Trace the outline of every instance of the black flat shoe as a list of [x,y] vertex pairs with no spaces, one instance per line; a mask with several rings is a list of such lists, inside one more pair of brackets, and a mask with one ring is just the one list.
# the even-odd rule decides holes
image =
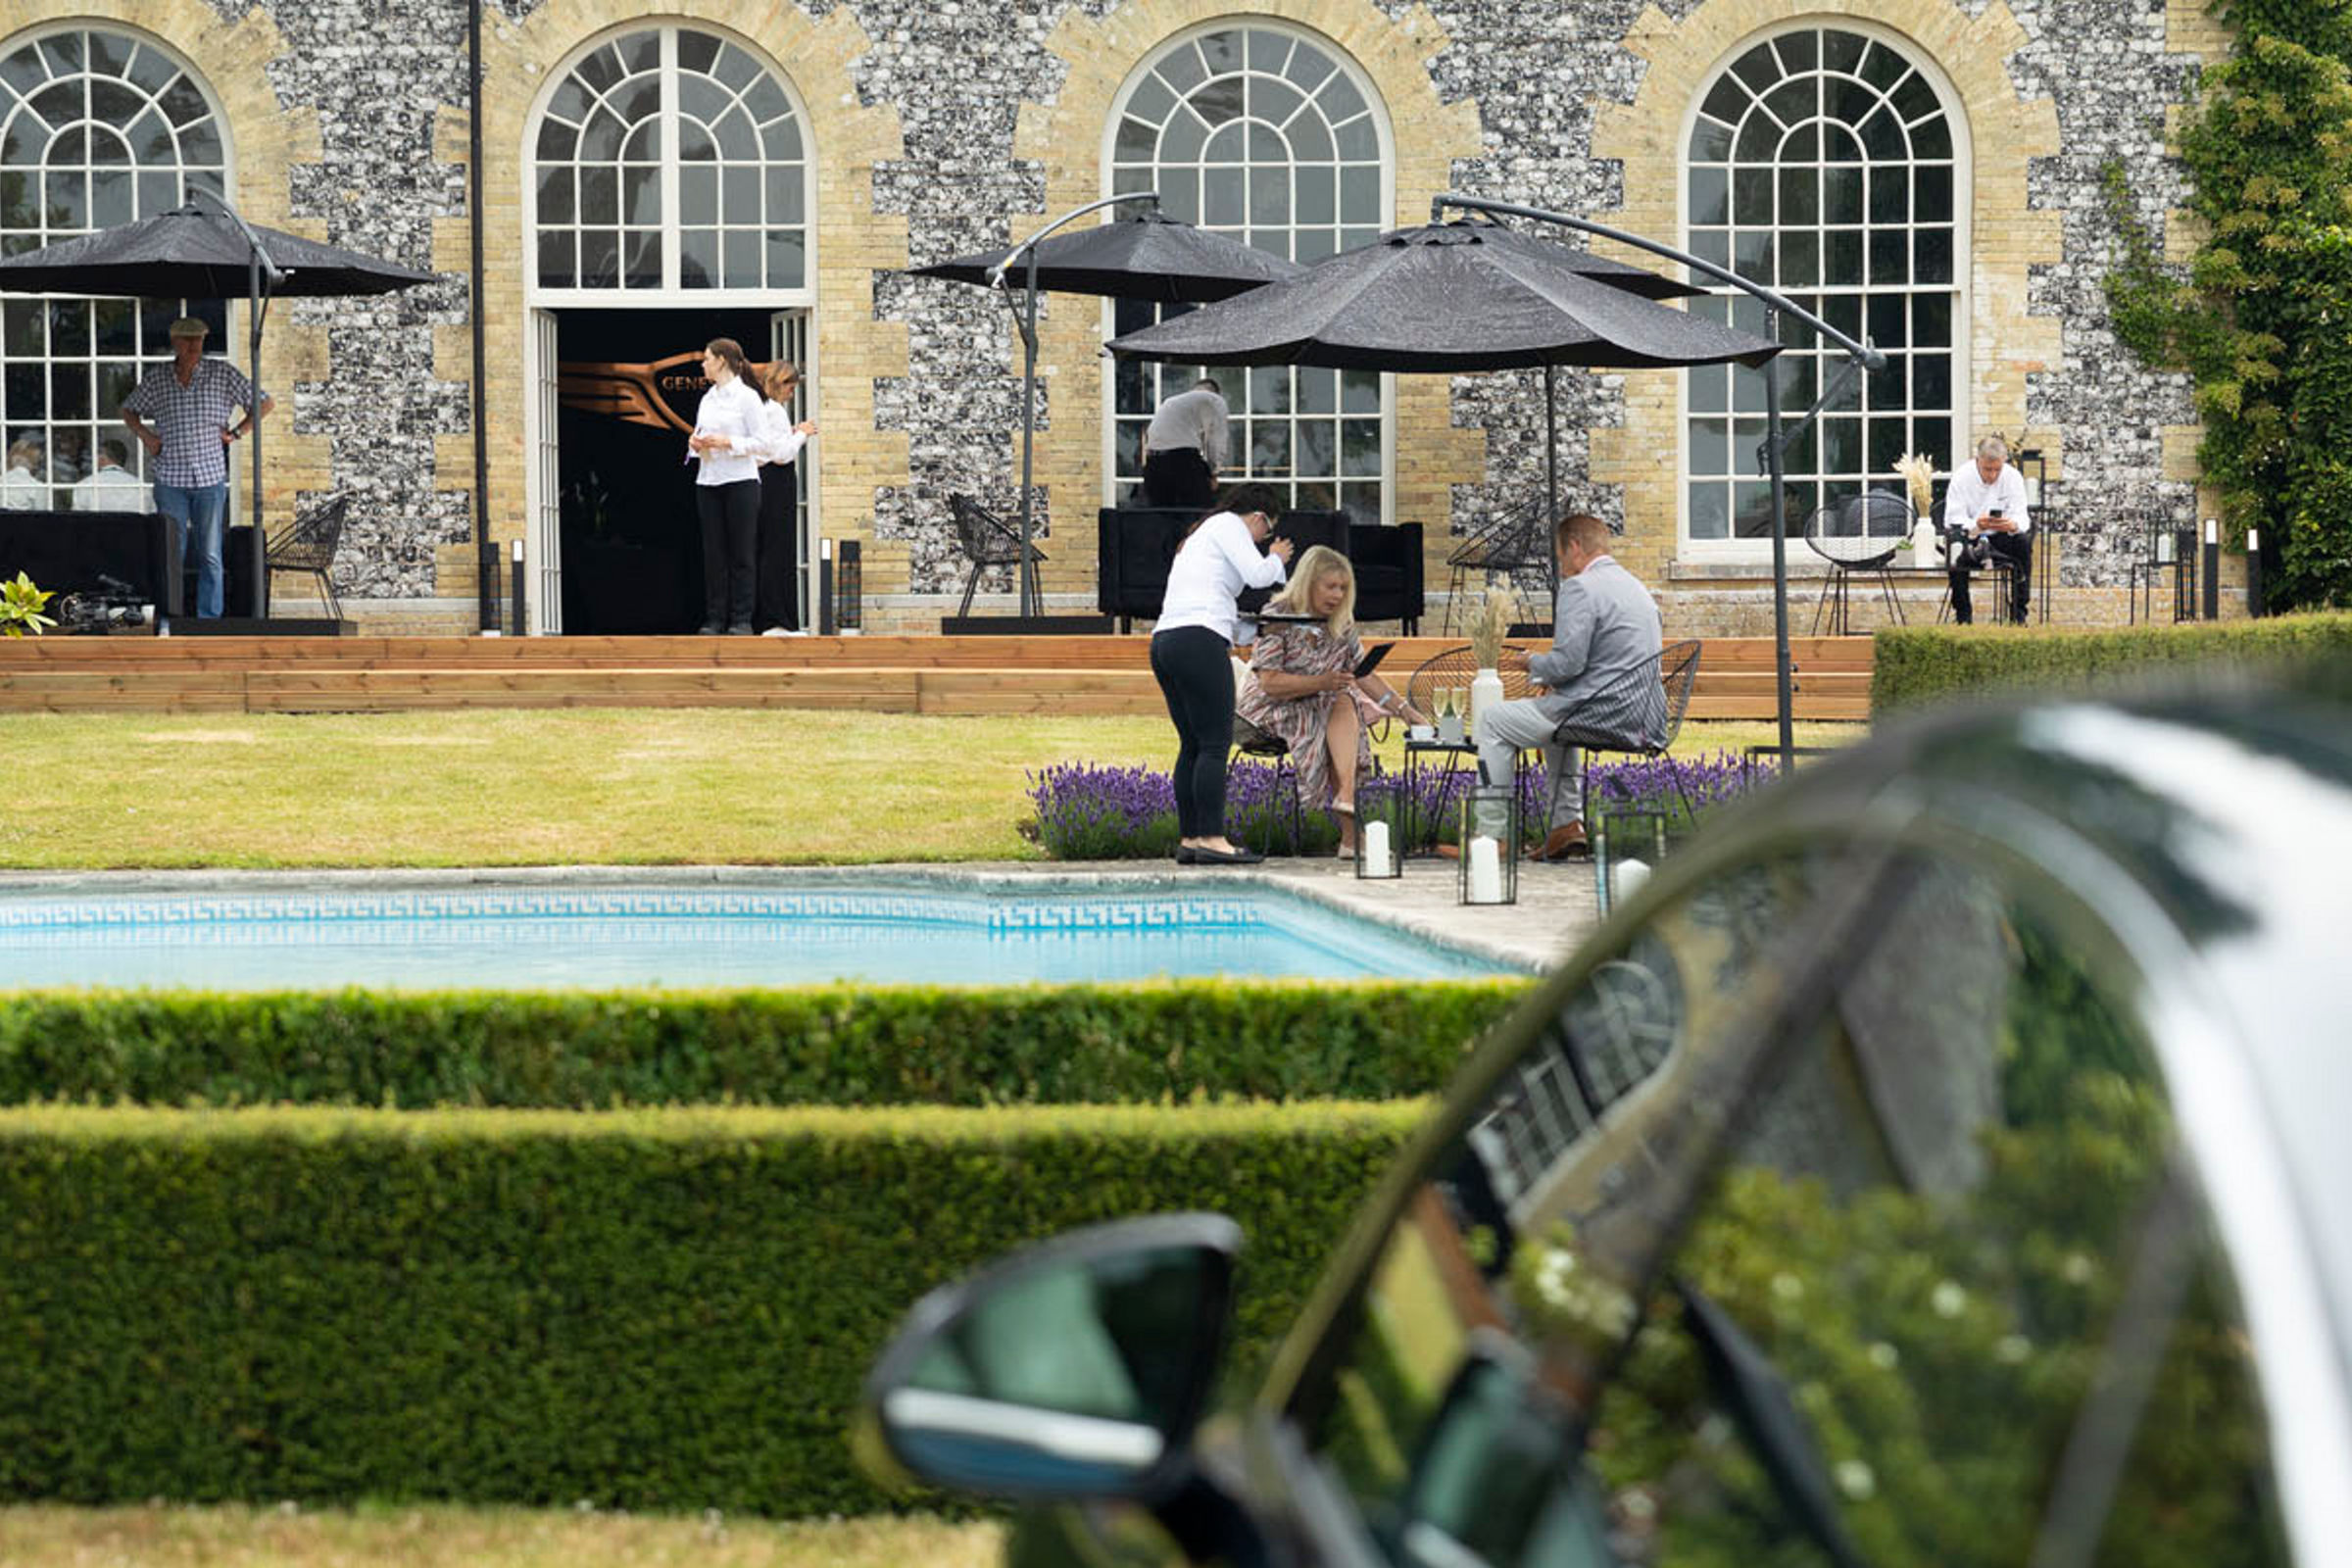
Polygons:
[[1241,865],[1261,863],[1265,858],[1258,852],[1245,848],[1230,852],[1198,847],[1193,852],[1195,864],[1224,864]]
[[1179,845],[1173,853],[1173,860],[1179,865],[1192,865],[1197,863],[1198,853],[1193,847]]

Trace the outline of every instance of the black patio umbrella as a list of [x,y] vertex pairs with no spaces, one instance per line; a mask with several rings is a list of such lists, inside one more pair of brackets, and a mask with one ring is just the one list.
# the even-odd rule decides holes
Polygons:
[[1037,285],[1041,291],[1078,293],[1167,303],[1218,301],[1302,272],[1302,266],[1228,237],[1168,217],[1155,210],[1047,237],[1027,249],[980,253],[908,270],[911,274],[987,285],[1019,255],[1034,255]]
[[1673,280],[1485,221],[1456,221],[1396,230],[1313,266],[1302,275],[1111,340],[1116,355],[1156,361],[1215,365],[1282,364],[1395,372],[1451,372],[1542,367],[1545,369],[1547,484],[1554,515],[1557,506],[1553,368],[1646,368],[1736,363],[1758,368],[1781,351],[1779,343],[1657,303],[1658,298],[1705,293]]
[[[1019,304],[1010,299],[1025,350],[1019,578],[1021,613],[1033,614],[1040,607],[1031,559],[1037,295],[1042,292],[1070,292],[1161,303],[1200,303],[1221,301],[1306,270],[1297,263],[1159,213],[1156,192],[1138,192],[1092,203],[1061,216],[1019,246],[1004,251],[981,253],[906,270],[910,274],[1001,287],[1017,274],[1023,279]],[[1085,212],[1132,202],[1152,204],[1150,211],[1084,229],[1051,232]]]
[[[56,293],[89,296],[197,299],[246,297],[249,304],[249,372],[257,390],[261,385],[259,358],[267,301],[273,296],[344,297],[381,294],[436,280],[433,274],[243,220],[220,197],[199,188],[187,204],[165,213],[0,260],[0,292]],[[252,427],[253,567],[256,613],[267,614],[268,586],[262,531],[262,429],[257,420]]]

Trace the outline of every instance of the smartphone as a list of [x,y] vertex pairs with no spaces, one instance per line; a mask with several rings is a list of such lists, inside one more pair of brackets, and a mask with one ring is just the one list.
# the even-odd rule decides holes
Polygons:
[[1989,509],[1988,514],[1992,517],[2001,519],[2004,515],[2004,509],[2000,507],[1994,507]]
[[1391,643],[1381,643],[1369,648],[1353,669],[1353,675],[1359,679],[1371,673],[1387,656],[1395,645]]

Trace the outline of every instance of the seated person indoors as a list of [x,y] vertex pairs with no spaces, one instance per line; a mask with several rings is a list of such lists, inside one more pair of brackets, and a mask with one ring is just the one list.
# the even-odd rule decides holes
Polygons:
[[46,451],[44,443],[36,436],[24,436],[12,443],[7,449],[5,472],[0,472],[0,510],[38,511],[48,508],[48,489],[43,477]]
[[1600,517],[1578,514],[1559,520],[1554,530],[1558,575],[1552,647],[1530,658],[1529,672],[1539,694],[1496,704],[1481,712],[1475,737],[1483,776],[1497,785],[1512,781],[1518,752],[1531,748],[1543,751],[1551,786],[1546,837],[1532,857],[1544,860],[1585,858],[1591,854],[1582,814],[1582,751],[1555,739],[1556,727],[1571,717],[1595,730],[1641,745],[1662,744],[1667,713],[1659,681],[1662,640],[1660,612],[1647,589],[1610,556],[1610,528]]
[[1958,624],[1973,623],[1970,577],[1975,566],[1996,560],[2009,566],[2012,598],[2006,618],[2022,625],[2027,617],[2032,571],[2032,526],[2023,478],[2018,468],[2008,463],[2008,448],[1999,436],[1988,436],[1979,443],[1974,464],[1955,472],[1948,485],[1943,515],[1947,537],[1965,528],[1969,541],[1952,555],[1949,578],[1953,617]]
[[110,438],[100,442],[96,469],[72,487],[72,505],[74,512],[106,512],[144,513],[150,509],[150,492],[147,486],[125,468],[128,448],[122,440]]
[[1392,712],[1416,723],[1428,721],[1376,674],[1352,674],[1364,652],[1353,617],[1356,587],[1351,562],[1339,552],[1318,544],[1302,554],[1285,590],[1264,607],[1269,613],[1318,616],[1314,623],[1263,620],[1237,696],[1237,715],[1289,745],[1302,805],[1331,809],[1339,819],[1341,855],[1354,853],[1354,784],[1371,765],[1367,725]]

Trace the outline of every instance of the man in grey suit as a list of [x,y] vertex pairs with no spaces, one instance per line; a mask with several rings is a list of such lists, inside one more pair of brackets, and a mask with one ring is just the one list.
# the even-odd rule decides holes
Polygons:
[[1609,555],[1611,536],[1606,521],[1585,514],[1561,518],[1554,531],[1560,582],[1555,597],[1553,646],[1530,659],[1530,674],[1539,695],[1500,703],[1479,716],[1476,738],[1482,775],[1495,783],[1509,782],[1520,750],[1541,749],[1552,783],[1546,837],[1533,858],[1549,860],[1587,858],[1591,854],[1582,817],[1581,750],[1556,739],[1557,727],[1572,715],[1584,729],[1652,744],[1663,742],[1667,713],[1658,675],[1662,641],[1660,612],[1647,589]]

